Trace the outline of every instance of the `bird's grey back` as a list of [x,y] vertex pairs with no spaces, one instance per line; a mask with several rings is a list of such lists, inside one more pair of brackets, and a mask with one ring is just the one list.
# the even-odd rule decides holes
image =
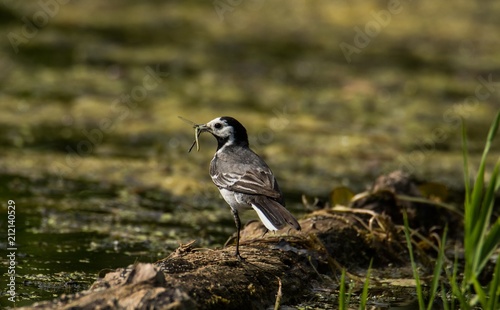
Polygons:
[[264,160],[249,148],[243,148],[232,145],[228,145],[224,147],[224,152],[217,152],[211,162],[210,167],[210,175],[214,175],[217,166],[220,167],[223,161],[225,169],[224,173],[234,173],[242,175],[246,173],[247,171],[255,169],[255,167],[259,167],[265,174],[271,178],[270,183],[270,189],[274,190],[276,193],[273,198],[284,206],[285,204],[282,193],[276,180],[271,170]]

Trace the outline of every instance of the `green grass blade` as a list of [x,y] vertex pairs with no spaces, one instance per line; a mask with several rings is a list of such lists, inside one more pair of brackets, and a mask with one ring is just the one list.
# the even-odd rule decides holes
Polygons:
[[405,209],[403,211],[404,226],[404,230],[408,249],[410,257],[412,270],[416,284],[416,289],[419,306],[419,310],[424,310],[425,308],[425,304],[423,296],[422,285],[421,285],[419,276],[416,264],[414,258],[411,240],[410,234],[410,230],[408,220],[407,213]]
[[497,133],[500,126],[500,111],[498,111],[494,121],[489,131],[487,140],[488,142],[492,142],[494,140],[495,136]]
[[453,296],[454,297],[459,301],[461,310],[462,309],[470,309],[469,302],[468,304],[467,298],[463,292],[459,284],[460,283],[454,282],[451,283]]
[[500,122],[500,113],[499,111],[489,131],[485,146],[483,152],[478,172],[472,193],[472,198],[471,202],[474,207],[473,210],[473,217],[471,220],[475,223],[477,219],[477,216],[481,210],[478,206],[481,206],[481,199],[483,195],[484,183],[484,174],[486,163],[487,156],[491,147],[493,141],[496,135]]
[[[459,284],[458,279],[458,253],[455,249],[455,256],[453,266],[453,270],[451,275],[448,275],[449,281],[452,291],[452,295],[450,308],[455,310],[455,300],[459,301],[461,309],[469,309],[465,294],[463,292],[463,286]],[[447,273],[446,269],[445,270]]]
[[[480,235],[484,235],[488,228],[493,210],[495,198],[495,192],[498,186],[497,182],[497,178],[499,174],[500,164],[496,164],[493,172],[490,183],[486,191],[484,198],[483,204],[481,207],[481,212],[478,224],[477,226],[479,230]],[[480,226],[478,225],[484,225],[485,226]]]
[[478,263],[478,270],[481,271],[489,260],[500,243],[500,218],[497,218],[497,221],[492,225],[490,229],[486,234],[481,250],[480,259]]
[[[481,285],[477,279],[478,278],[474,278],[472,282],[476,293],[476,295],[478,298],[479,303],[483,305],[487,305],[487,298],[488,300],[486,293]],[[487,307],[486,309],[488,309]]]
[[[465,194],[464,209],[464,249],[466,253],[471,253],[473,250],[473,244],[474,244],[469,236],[473,226],[473,217],[471,214],[472,210],[471,203],[471,191],[470,187],[471,183],[469,170],[468,157],[468,145],[467,140],[466,125],[464,120],[462,118],[462,150],[464,177]],[[472,269],[472,262],[466,261],[465,264],[464,277],[469,279]]]
[[339,310],[343,310],[347,309],[346,300],[345,281],[345,276],[346,272],[344,268],[343,267],[342,271],[340,283],[340,288],[338,300],[339,300]]
[[484,175],[484,168],[486,163],[486,159],[494,139],[495,139],[496,134],[497,134],[500,123],[500,111],[499,111],[496,116],[494,121],[490,128],[486,142],[483,152],[480,165],[480,170],[482,170]]
[[468,159],[468,146],[465,121],[462,118],[462,150],[463,164],[464,174],[465,196],[465,204],[471,203],[470,202],[470,177]]
[[469,230],[465,232],[465,236],[473,239],[469,239],[472,248],[476,248],[477,242],[479,235],[479,229],[483,225],[478,223],[480,221],[479,216],[481,212],[481,208],[483,195],[484,185],[484,179],[485,161],[482,160],[480,164],[479,170],[476,177],[472,191],[470,204],[466,208],[466,216],[470,216],[470,223]]
[[366,309],[366,305],[368,297],[368,289],[370,280],[370,276],[373,260],[374,259],[371,259],[366,276],[363,287],[363,290],[360,299],[360,304],[359,309],[361,310]]
[[484,175],[484,168],[486,163],[486,159],[492,144],[493,140],[494,140],[500,125],[500,111],[499,111],[496,116],[493,123],[490,128],[486,142],[483,152],[480,165],[480,171],[482,171],[481,175]]
[[475,241],[476,253],[474,256],[473,273],[479,274],[498,244],[500,240],[498,223],[493,223],[490,228],[491,216],[493,211],[495,196],[495,192],[498,187],[497,180],[499,173],[500,161],[495,167],[488,187],[484,196],[483,203],[480,214],[473,231],[473,241]]
[[446,294],[445,288],[443,282],[440,283],[441,297],[443,308],[445,310],[449,310],[450,308],[450,306],[447,299]]
[[[498,168],[499,171],[496,176],[496,178],[495,180],[492,176],[492,181],[496,182],[495,183],[494,192],[496,193],[500,188],[500,168]],[[499,158],[496,163],[495,168],[499,166],[500,166],[500,158]]]
[[[495,191],[498,187],[497,181],[498,175],[498,164],[495,167],[490,185],[484,193],[484,183],[485,169],[487,156],[500,125],[500,110],[496,116],[494,122],[490,128],[482,156],[478,172],[472,190],[470,186],[468,163],[466,127],[462,120],[462,134],[464,169],[464,174],[466,193],[466,197],[464,205],[464,212],[465,216],[464,223],[464,247],[466,256],[464,282],[464,287],[472,283],[475,277],[480,271],[486,258],[484,255],[490,253],[491,243],[496,235],[492,235],[491,239],[485,240],[488,229],[493,206],[494,195]],[[482,249],[486,241],[488,244],[488,248]]]
[[448,226],[446,225],[441,239],[441,243],[439,248],[438,257],[437,257],[430,288],[429,301],[427,307],[428,310],[430,310],[433,308],[433,304],[437,291],[444,262],[444,252],[446,240],[447,230],[448,232]]
[[355,286],[355,284],[351,282],[350,284],[349,282],[349,288],[347,294],[347,298],[345,303],[347,307],[350,303],[351,297],[352,297],[352,293]]
[[[477,217],[476,217],[481,211],[480,206],[484,206],[481,203],[481,199],[483,195],[484,183],[484,173],[486,164],[487,156],[497,133],[500,123],[500,110],[496,116],[494,121],[490,128],[483,151],[479,169],[474,187],[471,200],[472,204],[475,208],[473,208],[473,212],[474,216],[472,219],[472,223],[476,223]],[[496,177],[491,179],[496,182]],[[498,176],[498,170],[494,169],[496,170]]]
[[489,305],[485,305],[485,309],[498,309],[500,305],[498,305],[499,301],[498,295],[499,297],[500,295],[500,259],[497,259],[492,281],[490,282],[489,293],[490,298],[489,301]]
[[493,208],[493,204],[495,199],[495,193],[498,188],[499,184],[498,185],[498,180],[500,168],[500,159],[496,164],[491,175],[491,178],[489,186],[488,186],[484,196],[484,200],[482,206],[482,214],[485,218],[489,215],[491,215],[491,212]]

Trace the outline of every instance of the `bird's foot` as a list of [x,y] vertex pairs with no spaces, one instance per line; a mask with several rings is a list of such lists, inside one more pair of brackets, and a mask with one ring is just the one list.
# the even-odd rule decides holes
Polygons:
[[242,257],[239,252],[236,252],[235,255],[238,260],[238,261],[242,262],[245,261],[245,258]]

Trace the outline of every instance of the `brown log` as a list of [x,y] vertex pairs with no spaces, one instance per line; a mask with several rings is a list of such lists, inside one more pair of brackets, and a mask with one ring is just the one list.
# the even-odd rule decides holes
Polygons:
[[[300,300],[306,293],[311,291],[313,281],[318,278],[318,270],[328,269],[328,249],[324,247],[324,242],[330,245],[337,253],[340,259],[348,258],[351,264],[368,262],[372,254],[378,251],[372,247],[371,242],[367,242],[346,216],[338,216],[321,210],[311,217],[300,222],[304,230],[298,233],[284,231],[282,235],[269,233],[262,239],[263,227],[260,223],[254,222],[246,226],[242,234],[241,253],[245,260],[239,261],[234,255],[234,246],[216,250],[193,248],[193,244],[183,245],[168,257],[153,264],[139,264],[111,272],[96,281],[89,290],[75,295],[63,295],[56,301],[36,303],[31,309],[57,308],[62,309],[113,309],[118,308],[141,309],[263,309],[274,305],[281,281],[281,304]],[[342,244],[353,245],[355,249],[343,248]],[[357,259],[352,259],[354,251]]]
[[[193,243],[181,246],[168,257],[153,264],[137,264],[102,275],[89,290],[73,295],[64,295],[54,301],[38,303],[27,309],[46,309],[51,308],[68,309],[263,309],[275,306],[278,294],[278,301],[284,304],[301,301],[311,292],[316,283],[322,281],[323,275],[332,276],[339,265],[347,267],[367,267],[372,258],[374,267],[407,263],[406,245],[400,241],[405,240],[400,230],[396,229],[387,211],[393,212],[402,205],[394,198],[377,200],[378,195],[371,195],[362,203],[356,203],[357,209],[346,208],[340,212],[333,212],[329,209],[317,210],[299,222],[303,231],[283,230],[275,234],[267,233],[263,238],[264,228],[260,222],[252,222],[243,229],[240,251],[245,260],[240,261],[234,255],[234,245],[221,249],[195,249]],[[399,192],[386,184],[385,191]]]

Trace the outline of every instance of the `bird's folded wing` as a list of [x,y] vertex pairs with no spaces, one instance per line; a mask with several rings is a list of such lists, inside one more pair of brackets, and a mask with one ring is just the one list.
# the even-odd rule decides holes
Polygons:
[[263,170],[249,170],[242,174],[232,173],[216,173],[211,175],[213,181],[218,187],[227,189],[238,192],[249,194],[258,194],[277,199],[281,197],[281,193],[274,188],[275,181],[272,174]]

